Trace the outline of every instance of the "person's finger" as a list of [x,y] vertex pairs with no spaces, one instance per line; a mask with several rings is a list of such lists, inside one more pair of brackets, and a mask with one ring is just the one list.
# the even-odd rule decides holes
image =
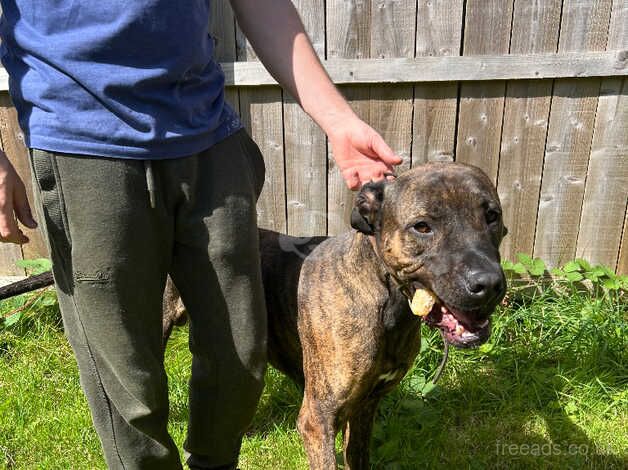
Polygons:
[[363,183],[371,181],[374,182],[380,181],[384,179],[384,172],[382,168],[377,167],[373,168],[370,168],[362,174],[360,176],[361,182]]
[[342,174],[346,184],[349,189],[352,190],[358,189],[360,186],[360,179],[357,172],[353,169],[346,169],[348,170],[343,170]]
[[16,221],[12,216],[8,216],[4,213],[0,213],[0,241],[19,244],[27,243],[29,240],[19,228]]
[[37,227],[37,223],[33,217],[26,193],[23,183],[16,186],[14,193],[14,209],[17,217],[20,222],[30,229],[34,229]]
[[20,245],[26,244],[30,241],[28,237],[18,228],[16,229],[18,230],[7,237],[0,237],[0,242],[17,244]]
[[0,241],[5,242],[19,244],[23,244],[28,242],[29,240],[19,228],[14,218],[12,217],[6,218],[4,214],[0,214]]
[[383,161],[386,165],[397,165],[402,163],[402,158],[396,155],[393,151],[383,139],[379,134],[375,133],[371,139],[371,147],[376,157]]
[[19,228],[13,214],[13,197],[10,190],[0,194],[0,240],[6,242],[19,244],[26,243],[28,239]]

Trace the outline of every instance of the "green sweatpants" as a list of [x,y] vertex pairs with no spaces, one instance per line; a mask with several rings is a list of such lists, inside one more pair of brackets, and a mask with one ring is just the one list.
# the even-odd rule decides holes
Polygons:
[[108,466],[112,469],[181,469],[179,453],[167,430],[168,406],[167,381],[163,363],[162,324],[162,296],[167,274],[171,275],[190,314],[190,347],[193,357],[190,385],[188,435],[184,447],[192,456],[187,460],[191,468],[235,468],[243,435],[252,418],[261,392],[266,362],[266,318],[259,262],[256,204],[264,179],[264,164],[258,148],[244,131],[239,131],[204,152],[189,157],[148,162],[133,160],[61,154],[32,149],[31,160],[40,220],[45,225],[65,330],[78,362],[82,387],[87,397]]

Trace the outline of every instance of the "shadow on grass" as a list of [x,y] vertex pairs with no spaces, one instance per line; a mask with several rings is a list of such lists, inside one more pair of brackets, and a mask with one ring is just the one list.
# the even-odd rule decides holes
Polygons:
[[[504,345],[487,354],[477,351],[456,351],[443,383],[423,398],[412,383],[422,374],[417,370],[411,371],[398,388],[382,400],[376,418],[372,443],[372,466],[377,469],[456,468],[555,468],[628,469],[628,462],[611,443],[590,439],[583,428],[593,419],[605,420],[604,410],[597,414],[598,405],[604,402],[605,387],[621,389],[626,373],[622,366],[621,337],[616,345],[609,345],[604,331],[596,328],[595,322],[584,322],[552,346],[552,341],[527,344],[525,337],[514,338],[511,345],[502,338]],[[268,434],[278,427],[294,429],[302,394],[290,380],[276,371],[270,371],[267,388],[249,435]],[[431,351],[426,370],[434,370],[438,360],[438,355]],[[588,387],[594,387],[592,405],[583,397]],[[527,335],[533,335],[528,325],[520,325]],[[579,420],[579,412],[586,414]]]
[[[625,404],[612,402],[626,386],[625,304],[596,306],[593,300],[569,300],[578,308],[560,318],[554,318],[563,307],[546,299],[541,306],[518,305],[496,315],[492,350],[454,351],[441,385],[423,398],[416,384],[425,372],[434,370],[440,357],[436,346],[420,357],[415,368],[395,391],[383,399],[377,414],[372,443],[373,468],[386,470],[426,468],[551,468],[628,469],[628,461],[618,453],[625,448],[625,434],[621,445],[604,441],[613,433],[622,434],[622,417],[613,416],[611,410]],[[278,428],[294,431],[302,394],[290,380],[278,372],[271,369],[267,376],[267,386],[249,435],[262,436],[271,434]],[[11,334],[0,338],[0,356],[9,357],[22,337],[37,337],[41,329],[61,330],[58,309],[51,307],[41,316],[25,318],[11,328]],[[175,379],[177,398],[171,411],[171,419],[183,427],[188,417],[185,383],[189,368],[187,360],[177,363]],[[187,342],[182,332],[176,347],[187,350]],[[602,431],[591,428],[603,426],[605,420],[615,420]],[[547,327],[554,328],[549,334],[542,332]],[[425,331],[427,338],[437,337]]]
[[273,432],[278,426],[292,428],[296,428],[296,422],[302,399],[302,392],[296,384],[286,376],[274,369],[270,369],[266,376],[266,387],[251,427],[247,433],[248,435],[259,434],[263,435]]
[[[553,398],[561,393],[552,377],[558,370],[549,367],[538,373],[534,385],[519,383],[511,370],[498,367],[488,373],[476,374],[471,370],[461,372],[470,374],[468,379],[459,386],[444,386],[436,390],[431,398],[425,399],[402,388],[396,390],[382,401],[377,415],[372,445],[373,468],[400,469],[465,467],[470,468],[560,468],[627,469],[628,460],[598,451],[597,446]],[[279,427],[294,428],[301,400],[300,392],[289,379],[274,371],[271,383],[272,389],[259,409],[254,423],[247,435],[267,434]],[[501,403],[494,400],[495,393],[519,387],[533,387],[534,393],[527,397]],[[485,384],[488,396],[486,401],[478,394],[478,382]],[[534,430],[534,422],[548,434]],[[469,401],[469,395],[478,399]]]
[[[564,392],[553,378],[558,372],[557,368],[548,367],[538,372],[534,383],[518,381],[514,370],[497,367],[486,372],[478,373],[471,368],[460,372],[469,375],[457,386],[443,385],[434,395],[424,399],[407,390],[398,389],[383,400],[377,416],[372,446],[374,468],[398,469],[427,468],[557,468],[626,469],[628,460],[608,453],[610,449],[599,449],[561,404],[555,399]],[[484,383],[485,397],[478,390],[478,383]],[[510,399],[503,393],[509,389],[514,396]],[[523,397],[516,392],[528,388]]]

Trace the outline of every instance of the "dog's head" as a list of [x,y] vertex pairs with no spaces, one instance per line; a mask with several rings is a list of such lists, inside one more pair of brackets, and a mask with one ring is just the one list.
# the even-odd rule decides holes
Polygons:
[[410,169],[394,180],[365,184],[358,195],[351,220],[354,228],[375,238],[381,258],[391,272],[403,283],[415,289],[424,287],[430,289],[439,299],[425,319],[427,324],[441,329],[450,343],[460,347],[474,347],[487,340],[490,332],[490,315],[504,296],[506,287],[505,277],[500,265],[499,245],[506,232],[502,219],[501,207],[496,191],[489,178],[476,167],[453,163],[431,163]]

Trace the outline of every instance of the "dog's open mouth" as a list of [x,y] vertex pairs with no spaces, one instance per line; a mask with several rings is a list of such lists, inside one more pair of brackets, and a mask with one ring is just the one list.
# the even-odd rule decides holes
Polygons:
[[486,341],[490,334],[490,320],[487,318],[480,320],[474,319],[472,314],[447,305],[438,298],[430,311],[424,318],[425,323],[431,327],[440,329],[444,334],[446,340],[452,345],[463,348],[469,348],[478,346]]

